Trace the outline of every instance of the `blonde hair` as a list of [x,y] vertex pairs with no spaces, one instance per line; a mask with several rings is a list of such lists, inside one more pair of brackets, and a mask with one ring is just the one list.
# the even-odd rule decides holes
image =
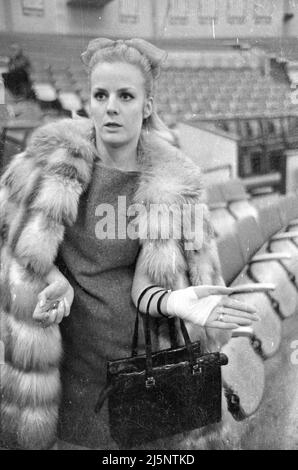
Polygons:
[[[89,79],[94,68],[97,64],[105,62],[111,63],[116,62],[121,62],[130,64],[136,66],[141,72],[144,78],[144,85],[146,98],[154,98],[156,90],[156,81],[160,73],[160,64],[152,60],[144,53],[140,52],[137,48],[125,43],[125,41],[110,41],[114,44],[103,47],[102,46],[96,47],[96,39],[89,43],[87,50],[83,55],[85,58],[84,62],[87,67]],[[151,115],[143,121],[142,132],[155,132],[170,143],[175,145],[175,137],[172,132],[161,119],[156,112],[154,101]],[[154,46],[143,40],[135,40],[142,41],[142,45],[148,45],[149,48]],[[128,43],[134,41],[134,39],[126,42]],[[164,52],[156,49],[165,55]]]

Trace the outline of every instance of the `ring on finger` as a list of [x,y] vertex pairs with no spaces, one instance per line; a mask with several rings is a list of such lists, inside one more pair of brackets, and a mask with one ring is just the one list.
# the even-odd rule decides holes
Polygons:
[[47,319],[43,318],[41,319],[39,319],[38,322],[42,328],[45,328],[47,325]]
[[36,320],[40,323],[43,323],[47,321],[49,317],[49,313],[47,311],[46,314],[42,317]]
[[58,300],[59,301],[55,301],[51,306],[50,310],[54,310],[58,308],[59,304],[60,301]]
[[224,313],[223,312],[219,314],[221,315],[219,315],[217,320],[221,322],[225,320],[223,320],[224,318]]

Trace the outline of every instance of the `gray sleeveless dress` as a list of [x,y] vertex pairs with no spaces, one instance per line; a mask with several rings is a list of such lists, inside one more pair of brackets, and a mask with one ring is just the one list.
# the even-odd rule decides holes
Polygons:
[[[126,172],[105,166],[100,162],[96,162],[91,184],[80,200],[77,220],[74,226],[66,230],[65,238],[56,263],[74,287],[75,296],[70,315],[62,321],[61,327],[64,345],[64,356],[62,371],[63,396],[59,421],[59,436],[62,440],[90,448],[105,449],[117,449],[117,445],[110,437],[106,402],[99,414],[94,414],[94,407],[100,392],[106,384],[106,361],[131,356],[131,346],[136,310],[131,299],[131,290],[135,266],[139,248],[139,242],[125,236],[125,230],[131,219],[126,216],[126,210],[132,202],[139,176],[139,172]],[[144,338],[141,334],[140,343],[142,353]],[[110,235],[107,239],[103,239],[105,231]]]

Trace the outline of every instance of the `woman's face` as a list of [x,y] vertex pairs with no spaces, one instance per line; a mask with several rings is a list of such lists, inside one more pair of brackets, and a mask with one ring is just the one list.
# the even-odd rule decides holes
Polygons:
[[126,63],[119,62],[111,63],[104,62],[96,65],[91,74],[91,101],[90,105],[91,113],[98,135],[106,145],[115,146],[122,146],[132,142],[137,144],[141,131],[143,119],[149,116],[152,111],[152,106],[151,99],[146,99],[144,85],[144,79],[142,73],[136,66]]

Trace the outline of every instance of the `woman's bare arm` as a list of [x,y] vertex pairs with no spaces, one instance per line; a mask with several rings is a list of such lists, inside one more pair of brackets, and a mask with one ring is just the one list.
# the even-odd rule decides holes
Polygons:
[[[143,290],[147,287],[154,284],[148,275],[143,267],[142,258],[142,250],[138,257],[136,265],[132,288],[132,300],[137,307],[138,299]],[[140,306],[140,311],[144,314],[146,311],[146,306],[150,297],[152,293],[157,291],[163,287],[157,287],[149,290],[144,296],[141,301]],[[157,305],[158,299],[161,294],[154,297],[151,303],[150,308],[150,315],[157,317],[161,317],[160,316],[157,311]],[[161,311],[167,316],[167,301],[169,294],[168,292],[162,300],[161,305]]]
[[[137,306],[137,302],[140,295],[145,288],[156,283],[153,283],[149,276],[144,268],[144,264],[142,260],[143,255],[141,250],[138,257],[136,265],[135,272],[132,289],[132,298],[135,305]],[[146,293],[142,299],[140,306],[140,311],[144,314],[146,311],[146,307],[149,299],[152,294],[156,291],[163,288],[162,286],[151,289]],[[157,310],[157,304],[158,300],[162,293],[160,293],[153,297],[152,301],[150,305],[150,315],[157,317],[161,317],[160,316]],[[180,289],[190,286],[187,277],[181,274],[177,276],[175,288]],[[162,298],[160,309],[165,316],[170,315],[167,310],[167,303],[169,292]]]
[[[256,308],[230,298],[228,296],[233,293],[233,288],[228,288],[224,286],[197,286],[189,287],[189,283],[186,276],[180,275],[177,281],[174,291],[170,291],[163,297],[160,308],[161,312],[167,316],[176,316],[194,324],[214,328],[227,329],[231,330],[241,326],[248,326],[258,319],[255,314]],[[142,250],[139,254],[136,266],[132,289],[132,299],[135,305],[137,305],[139,296],[146,287],[154,284],[144,269],[142,259]],[[161,287],[154,287],[147,292],[142,299],[140,305],[140,312],[145,313],[148,301],[153,292],[163,288]],[[149,314],[156,317],[160,316],[157,310],[157,303],[162,293],[155,295],[151,303]]]

